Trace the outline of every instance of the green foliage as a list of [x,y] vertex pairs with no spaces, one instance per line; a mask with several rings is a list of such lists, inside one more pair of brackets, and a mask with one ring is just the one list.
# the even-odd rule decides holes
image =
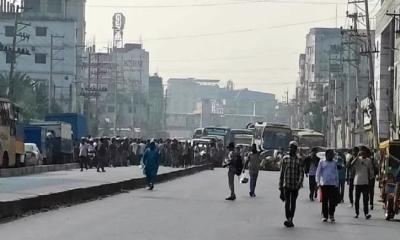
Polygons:
[[[15,72],[12,81],[14,92],[13,96],[10,97],[12,101],[21,107],[23,119],[26,121],[33,119],[43,119],[47,112],[47,84],[44,82],[31,79],[26,73]],[[9,84],[9,78],[8,74],[0,75],[0,96],[7,96],[7,91]]]

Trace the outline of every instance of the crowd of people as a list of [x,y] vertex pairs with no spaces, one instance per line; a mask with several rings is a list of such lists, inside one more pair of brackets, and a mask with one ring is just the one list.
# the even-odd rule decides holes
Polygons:
[[[121,167],[133,165],[139,165],[145,168],[147,161],[146,157],[150,156],[154,159],[154,152],[157,152],[157,165],[161,165],[176,168],[187,168],[191,166],[207,163],[213,166],[221,166],[225,155],[225,150],[222,143],[217,141],[210,141],[210,144],[206,145],[199,143],[192,143],[188,141],[179,141],[176,139],[169,139],[165,140],[161,139],[147,140],[115,137],[111,138],[106,137],[96,138],[89,137],[81,139],[79,150],[79,159],[81,171],[87,170],[92,168],[96,168],[98,172],[106,172],[105,167]],[[148,184],[151,189],[154,187],[153,184]]]
[[373,210],[374,202],[374,193],[376,177],[378,173],[377,160],[368,147],[364,146],[354,148],[349,152],[342,152],[329,149],[322,154],[318,153],[318,148],[313,148],[309,156],[302,159],[297,156],[297,143],[293,141],[290,145],[290,154],[284,157],[281,169],[280,182],[279,186],[282,193],[282,200],[286,202],[285,207],[287,220],[283,223],[287,227],[294,227],[293,220],[296,207],[296,202],[299,190],[302,188],[304,176],[309,177],[309,197],[311,202],[318,197],[318,191],[320,200],[322,204],[322,222],[335,222],[335,214],[336,208],[339,204],[344,203],[344,197],[346,182],[349,187],[349,197],[350,207],[354,206],[355,212],[354,218],[359,218],[360,212],[360,200],[362,194],[363,200],[363,210],[364,216],[367,220],[371,218],[370,209]]
[[[361,195],[363,198],[363,210],[364,216],[367,220],[371,218],[369,211],[374,209],[374,193],[376,177],[378,173],[378,161],[369,148],[364,146],[353,148],[350,152],[338,151],[331,149],[322,151],[318,148],[313,148],[308,156],[300,157],[297,142],[292,141],[289,146],[289,152],[283,156],[280,163],[281,167],[279,182],[280,198],[285,204],[285,215],[286,219],[283,225],[289,228],[294,227],[294,219],[296,208],[296,204],[300,189],[303,188],[304,179],[308,177],[309,185],[309,197],[310,201],[314,201],[319,198],[321,205],[322,222],[335,222],[335,212],[338,205],[345,202],[345,190],[346,182],[348,187],[349,207],[354,207],[355,213],[354,218],[359,218],[360,212],[360,203]],[[228,148],[228,153],[223,166],[228,168],[228,183],[230,191],[230,195],[226,200],[234,201],[236,198],[234,187],[234,183],[235,175],[242,176],[246,168],[249,168],[250,182],[250,189],[249,193],[250,197],[256,197],[255,190],[259,171],[263,164],[261,157],[261,152],[257,150],[255,145],[243,155],[239,148],[237,150],[232,142]]]
[[[79,150],[79,155],[81,171],[96,167],[98,172],[105,172],[105,167],[117,167],[133,165],[139,165],[143,167],[143,172],[147,178],[149,190],[153,189],[159,165],[180,168],[186,168],[194,165],[207,164],[213,167],[220,166],[228,168],[228,183],[231,194],[225,199],[233,202],[236,198],[234,183],[235,176],[243,176],[246,168],[250,176],[249,197],[256,197],[255,191],[259,172],[265,163],[262,159],[262,151],[254,144],[250,147],[236,146],[233,142],[225,149],[221,142],[212,141],[207,145],[174,139],[161,140],[163,139],[150,140],[119,138],[100,138],[94,139],[90,138],[82,138]],[[289,146],[289,152],[283,156],[280,163],[281,167],[279,182],[280,199],[285,202],[285,220],[284,225],[289,228],[294,226],[293,220],[295,215],[297,199],[305,177],[309,179],[309,199],[314,202],[318,197],[322,205],[321,213],[323,222],[335,222],[335,211],[337,206],[344,202],[346,182],[348,187],[348,195],[350,206],[355,208],[354,218],[358,218],[360,214],[360,200],[363,196],[363,212],[366,219],[372,218],[368,211],[373,210],[375,182],[377,174],[377,161],[370,149],[364,146],[353,148],[350,152],[336,151],[329,149],[323,152],[318,148],[313,148],[308,156],[300,156],[297,143],[293,140]],[[247,183],[248,179],[245,181],[241,179],[242,183]]]

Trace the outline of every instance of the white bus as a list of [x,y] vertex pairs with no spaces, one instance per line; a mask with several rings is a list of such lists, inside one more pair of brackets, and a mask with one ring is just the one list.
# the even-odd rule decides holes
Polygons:
[[290,127],[285,125],[279,124],[271,124],[264,122],[259,122],[255,124],[254,135],[254,143],[260,148],[265,151],[274,150],[280,150],[287,151],[290,143],[293,139],[292,131]]

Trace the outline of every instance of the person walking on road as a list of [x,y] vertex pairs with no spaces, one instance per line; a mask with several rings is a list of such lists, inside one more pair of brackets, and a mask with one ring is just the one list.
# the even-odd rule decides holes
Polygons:
[[351,163],[357,158],[359,153],[359,149],[358,147],[354,147],[352,150],[352,153],[345,159],[347,159],[346,168],[347,168],[346,175],[346,180],[349,187],[349,195],[350,207],[353,207],[354,201],[354,171],[353,167]]
[[372,156],[370,156],[374,171],[373,174],[372,178],[370,179],[369,186],[369,196],[370,210],[373,210],[374,208],[375,187],[376,179],[379,173],[379,165],[378,167],[379,161],[379,152],[374,151],[374,155]]
[[285,208],[286,220],[284,224],[287,228],[294,227],[293,220],[295,214],[297,197],[298,197],[299,190],[302,186],[304,177],[304,171],[303,164],[297,155],[298,143],[292,140],[289,145],[289,155],[285,155],[282,160],[280,175],[279,188],[281,192],[281,196],[284,195],[283,199],[285,202]]
[[343,153],[337,153],[336,160],[337,158],[337,166],[338,170],[339,182],[340,203],[344,203],[344,197],[346,181],[346,167],[345,160],[346,158]]
[[323,217],[322,221],[327,222],[329,216],[329,219],[332,223],[335,222],[335,216],[334,218],[335,210],[338,202],[338,190],[339,184],[338,173],[338,169],[336,161],[334,161],[335,154],[333,150],[331,149],[326,151],[326,159],[319,162],[316,173],[316,179],[317,183],[321,190],[322,194],[322,209]]
[[365,218],[370,219],[371,217],[368,206],[369,200],[369,184],[371,180],[374,176],[374,171],[371,159],[369,158],[370,152],[367,147],[364,146],[360,148],[360,156],[357,157],[352,161],[351,165],[355,172],[354,182],[356,194],[355,203],[355,214],[356,212],[355,218],[358,218],[359,214],[359,204],[362,193],[363,196],[363,203]]
[[80,166],[82,172],[83,170],[84,167],[87,171],[88,169],[88,155],[89,147],[86,139],[84,138],[82,138],[81,141],[79,148],[79,152]]
[[236,200],[236,197],[234,187],[234,181],[235,175],[241,176],[239,175],[242,173],[243,165],[241,157],[240,159],[240,154],[237,152],[235,152],[235,147],[234,143],[230,143],[228,147],[228,151],[229,151],[224,163],[223,167],[228,167],[228,182],[230,190],[230,196],[225,200],[232,201]]
[[144,174],[145,174],[148,185],[148,190],[152,190],[154,189],[154,185],[157,175],[159,167],[160,159],[160,154],[158,150],[154,141],[153,140],[150,144],[149,148],[146,149],[143,155],[143,160],[142,160],[144,167]]
[[309,197],[310,201],[314,201],[315,198],[317,198],[317,191],[316,172],[320,159],[317,155],[318,151],[318,148],[313,148],[312,150],[311,148],[311,152],[310,156],[306,157],[305,160],[305,173],[307,177],[308,175],[309,181],[309,191],[310,189]]
[[250,178],[250,191],[249,193],[250,197],[256,197],[255,190],[259,172],[261,163],[261,159],[259,151],[257,150],[257,146],[256,144],[252,144],[251,151],[247,156],[245,166],[248,166]]
[[104,138],[101,138],[99,143],[97,147],[97,155],[96,153],[98,163],[97,164],[97,172],[100,172],[100,168],[102,172],[106,172],[104,168],[105,166],[107,155],[107,145]]

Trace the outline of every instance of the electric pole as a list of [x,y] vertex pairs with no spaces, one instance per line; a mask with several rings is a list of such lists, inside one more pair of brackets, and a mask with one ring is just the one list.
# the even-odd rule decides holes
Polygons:
[[[12,36],[13,38],[11,47],[6,46],[0,43],[0,51],[5,52],[7,56],[11,59],[10,62],[10,69],[8,79],[8,99],[14,99],[14,74],[17,62],[17,57],[21,55],[31,55],[30,51],[26,48],[18,48],[18,43],[25,41],[29,41],[30,35],[26,33],[21,32],[27,27],[31,25],[28,23],[20,22],[21,6],[16,6],[11,4],[6,11],[14,14],[14,25],[12,31]],[[18,28],[21,26],[22,24],[22,28]],[[18,42],[18,37],[20,39]]]
[[52,113],[52,109],[55,102],[55,87],[53,79],[53,69],[54,71],[53,61],[62,61],[65,59],[63,58],[55,58],[54,55],[54,50],[55,52],[54,45],[54,39],[58,38],[63,39],[64,37],[65,36],[57,35],[53,35],[53,33],[50,37],[50,70],[49,74],[48,93],[48,111],[50,115]]
[[373,53],[375,53],[372,48],[371,31],[369,13],[369,7],[368,0],[364,0],[365,5],[366,19],[367,41],[367,53],[369,65],[369,97],[371,102],[372,112],[372,126],[374,138],[374,148],[378,150],[379,144],[379,140],[378,125],[377,121],[376,104],[374,82],[374,70]]

